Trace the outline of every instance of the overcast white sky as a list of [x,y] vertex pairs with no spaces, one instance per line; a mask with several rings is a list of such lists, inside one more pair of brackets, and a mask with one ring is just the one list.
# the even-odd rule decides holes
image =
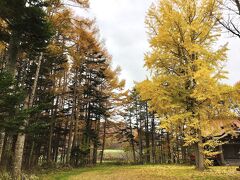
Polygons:
[[[144,64],[144,54],[148,49],[148,45],[145,25],[144,22],[147,10],[151,4],[155,0],[90,0],[90,6],[89,15],[96,17],[98,27],[99,26],[101,37],[105,40],[106,46],[109,52],[113,57],[113,65],[114,67],[118,65],[122,67],[122,73],[121,78],[125,78],[127,83],[126,85],[128,89],[133,86],[133,81],[140,81],[146,78],[147,73],[143,66]],[[230,34],[225,34],[223,38],[221,39],[221,43],[229,42],[228,62],[226,68],[229,72],[227,83],[233,84],[240,80],[240,39],[236,38],[230,38]]]

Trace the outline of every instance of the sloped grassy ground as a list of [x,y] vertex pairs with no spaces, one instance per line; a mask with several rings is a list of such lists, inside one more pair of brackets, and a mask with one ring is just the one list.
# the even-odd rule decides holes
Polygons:
[[64,172],[56,172],[46,175],[40,177],[40,179],[47,180],[240,180],[240,172],[236,171],[236,167],[231,166],[219,167],[212,167],[207,170],[203,172],[198,172],[200,171],[195,170],[193,166],[168,165],[145,165],[139,166],[141,165],[130,166],[126,165],[122,166],[110,165],[104,165],[90,168],[86,168],[74,169],[70,171]]

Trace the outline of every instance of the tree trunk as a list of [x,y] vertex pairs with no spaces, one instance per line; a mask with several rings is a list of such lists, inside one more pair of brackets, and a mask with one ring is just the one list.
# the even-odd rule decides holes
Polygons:
[[85,164],[85,165],[89,163],[90,161],[90,155],[91,157],[90,149],[91,151],[90,144],[90,140],[89,133],[91,132],[92,124],[92,120],[90,116],[91,114],[91,109],[90,107],[91,105],[89,101],[88,106],[86,106],[87,117],[86,120],[86,132],[87,132],[84,137],[84,141],[83,145],[85,148],[86,153],[85,154],[85,158],[84,156],[83,160]]
[[13,144],[13,137],[7,134],[5,134],[3,146],[1,160],[1,169],[5,169],[9,167],[11,167],[12,154],[12,150],[11,148]]
[[173,161],[172,157],[172,153],[171,142],[169,133],[167,133],[167,144],[168,150],[167,148],[168,152],[168,163],[172,163]]
[[151,138],[152,142],[151,140],[152,150],[152,162],[155,163],[156,163],[156,153],[155,138],[155,122],[154,113],[153,115],[151,125]]
[[[15,153],[13,161],[13,173],[14,179],[20,179],[21,174],[22,162],[23,156],[24,146],[26,135],[24,132],[20,132],[17,136],[17,140],[15,146]],[[39,74],[42,58],[42,53],[39,58],[39,59],[36,71],[35,76],[34,82],[32,90],[31,95],[25,99],[24,104],[24,109],[29,109],[27,108],[32,107],[36,89],[37,87],[37,85]],[[28,116],[24,121],[23,125],[20,128],[21,131],[24,131],[28,123]]]
[[[180,153],[179,149],[180,145],[179,134],[176,134],[176,163],[180,163]],[[180,132],[180,129],[179,130]]]
[[142,164],[143,164],[143,150],[142,135],[142,121],[140,116],[139,115],[140,109],[138,109],[138,104],[137,101],[135,105],[136,107],[136,115],[135,113],[137,124],[138,137],[139,145],[139,163]]
[[94,140],[93,146],[92,159],[92,163],[94,166],[97,162],[97,153],[98,145],[96,141]]
[[59,147],[59,142],[58,140],[56,146],[55,144],[54,153],[54,159],[53,159],[56,164],[58,161]]
[[69,164],[70,164],[70,157],[72,148],[73,140],[73,134],[72,136],[73,132],[73,123],[71,118],[70,123],[70,127],[68,140],[68,144],[66,156],[66,163]]
[[[77,148],[77,144],[78,144],[77,140],[78,132],[78,123],[77,106],[77,86],[78,88],[77,81],[77,75],[78,71],[79,70],[75,69],[74,81],[73,96],[72,114],[72,118],[73,118],[72,122],[74,122],[74,130],[73,139],[72,148],[75,149]],[[72,156],[74,157],[71,157],[71,161],[74,162],[75,166],[76,166],[77,162],[76,156]]]
[[98,141],[100,126],[100,117],[98,117],[96,121],[95,130],[96,135],[96,139],[94,139],[93,150],[93,156],[92,163],[95,165],[97,162],[97,155],[98,145]]
[[47,157],[47,161],[49,164],[52,160],[51,156],[52,148],[52,144],[53,130],[53,124],[51,121],[50,126],[49,138],[48,145],[48,150]]
[[224,158],[222,145],[219,145],[220,157],[220,161],[221,165],[226,165],[225,159]]
[[105,147],[106,133],[107,119],[105,118],[104,126],[103,129],[104,127],[103,132],[104,130],[103,134],[102,147],[100,158],[100,164],[102,164],[104,153]]
[[164,157],[165,155],[164,156],[165,153],[163,151],[163,144],[161,140],[160,144],[161,143],[159,147],[159,150],[160,152],[158,156],[160,158],[158,158],[160,163],[165,163],[166,162]]
[[145,106],[146,119],[145,124],[145,130],[146,146],[146,162],[149,163],[150,163],[150,144],[149,129],[149,118],[148,109],[148,105],[146,101]]
[[133,156],[134,163],[136,163],[136,155],[135,150],[134,137],[132,126],[132,119],[130,114],[130,126],[131,140],[130,139],[131,143],[131,144]]
[[16,71],[17,58],[19,49],[19,40],[18,35],[17,33],[13,31],[11,36],[10,39],[8,49],[7,58],[7,62],[6,66],[7,70],[11,73],[14,78]]
[[185,148],[181,142],[181,149],[182,159],[181,159],[184,164],[187,163],[186,152],[186,146]]
[[141,123],[142,125],[141,121],[141,119],[139,123],[140,126],[138,130],[139,140],[139,152],[140,164],[143,164],[143,149],[142,134],[142,127]]
[[22,164],[23,154],[25,139],[25,134],[23,133],[19,133],[17,137],[17,140],[15,146],[15,150],[13,166],[13,173],[14,179],[21,179],[21,170]]
[[199,142],[197,142],[196,149],[196,168],[201,171],[203,171],[205,169],[204,160],[204,156],[203,151],[204,151],[202,139],[201,130],[199,129],[198,128],[197,132],[199,140]]
[[0,132],[0,163],[1,165],[1,160],[3,149],[4,142],[5,136],[5,132]]
[[57,109],[59,100],[59,96],[57,96],[56,103],[55,105],[54,104],[54,100],[53,103],[53,107],[54,105],[55,107],[56,108],[52,108],[51,114],[52,118],[51,116],[50,128],[49,139],[48,148],[47,161],[49,164],[52,160],[51,153],[52,147],[52,143],[53,131],[54,123],[57,113]]
[[135,148],[134,139],[132,137],[131,142],[132,149],[133,159],[134,163],[136,163],[136,157]]
[[30,169],[32,166],[33,152],[34,152],[35,144],[34,140],[33,139],[30,151],[30,153],[28,161],[28,168]]

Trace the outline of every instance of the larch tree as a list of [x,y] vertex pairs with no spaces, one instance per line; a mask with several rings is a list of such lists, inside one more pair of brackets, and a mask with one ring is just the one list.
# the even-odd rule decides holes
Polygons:
[[143,98],[150,99],[150,106],[157,113],[167,130],[170,130],[170,126],[178,127],[181,124],[184,128],[184,141],[186,146],[195,146],[196,168],[200,170],[205,169],[205,158],[206,152],[204,148],[206,144],[203,140],[202,130],[204,125],[213,118],[220,115],[213,110],[209,115],[208,107],[216,108],[223,105],[220,101],[222,97],[220,92],[219,81],[225,77],[222,68],[226,58],[226,51],[227,49],[225,45],[218,48],[214,47],[220,35],[220,29],[217,24],[217,20],[221,15],[218,2],[214,0],[177,0],[173,1],[167,0],[160,0],[157,5],[152,5],[149,10],[146,20],[149,36],[149,41],[151,49],[145,56],[145,66],[151,71],[152,79],[140,83],[137,88]]

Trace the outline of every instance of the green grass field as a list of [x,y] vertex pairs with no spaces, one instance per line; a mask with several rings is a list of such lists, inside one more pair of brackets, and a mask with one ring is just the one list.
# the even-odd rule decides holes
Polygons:
[[240,180],[240,172],[236,171],[236,167],[231,166],[219,167],[213,167],[203,172],[196,171],[193,166],[163,165],[154,165],[132,166],[124,165],[126,166],[102,165],[104,166],[99,166],[91,168],[80,168],[65,172],[56,172],[40,177],[40,179],[47,180]]
[[[124,150],[116,149],[107,149],[105,150],[104,151],[104,159],[108,161],[109,160],[116,160],[121,159],[123,158],[125,154]],[[101,151],[99,151],[99,155],[100,154]],[[101,156],[97,156],[99,157]]]

